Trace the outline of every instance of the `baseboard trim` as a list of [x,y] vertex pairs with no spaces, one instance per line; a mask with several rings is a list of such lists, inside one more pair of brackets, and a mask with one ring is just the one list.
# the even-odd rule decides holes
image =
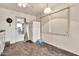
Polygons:
[[58,49],[68,53],[73,54],[73,56],[79,56],[78,54],[72,52],[67,50],[68,49],[64,49],[55,45],[51,45],[51,44],[45,42],[45,43],[54,47]]

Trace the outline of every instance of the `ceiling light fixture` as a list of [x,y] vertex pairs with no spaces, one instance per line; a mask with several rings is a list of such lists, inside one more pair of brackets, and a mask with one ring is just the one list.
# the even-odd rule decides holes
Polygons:
[[16,4],[20,7],[23,5],[20,3]]
[[26,4],[23,4],[23,7],[26,7]]
[[48,7],[48,3],[47,6],[44,10],[44,13],[50,13],[52,11],[51,8]]
[[26,7],[26,4],[24,3],[18,3],[17,5],[20,7]]

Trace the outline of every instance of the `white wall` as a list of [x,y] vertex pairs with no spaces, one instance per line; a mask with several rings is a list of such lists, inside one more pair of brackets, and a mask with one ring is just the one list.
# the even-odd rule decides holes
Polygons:
[[0,54],[3,52],[5,44],[4,46],[5,41],[4,43],[4,37],[5,33],[4,32],[0,32]]
[[[35,20],[37,18],[34,16],[30,15],[18,12],[15,11],[2,8],[0,8],[0,29],[5,29],[6,31],[6,36],[5,40],[8,41],[12,42],[10,43],[15,43],[13,42],[24,40],[19,38],[18,39],[18,35],[16,30],[15,29],[15,19],[16,21],[15,16],[25,17],[28,22],[32,20]],[[11,23],[11,27],[8,26],[10,25],[6,22],[6,18],[8,18],[9,17],[13,19],[12,25]]]
[[[70,33],[69,37],[67,36],[51,35],[51,34],[42,33],[42,38],[43,36],[44,41],[50,44],[58,47],[66,50],[79,55],[79,11],[78,13],[79,9],[79,4],[77,4],[73,6],[70,8]],[[61,7],[56,8],[58,9],[58,8],[62,9],[64,7],[59,6]],[[60,29],[60,28],[59,27],[59,29]]]
[[34,21],[33,22],[33,26],[32,24],[33,28],[33,33],[32,31],[33,35],[33,42],[36,42],[39,38],[40,40],[40,22]]

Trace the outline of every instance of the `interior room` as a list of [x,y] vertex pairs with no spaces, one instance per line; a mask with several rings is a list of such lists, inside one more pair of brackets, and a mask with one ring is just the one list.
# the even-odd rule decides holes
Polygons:
[[79,33],[79,3],[0,3],[0,56],[78,56],[79,54],[79,35],[78,37]]

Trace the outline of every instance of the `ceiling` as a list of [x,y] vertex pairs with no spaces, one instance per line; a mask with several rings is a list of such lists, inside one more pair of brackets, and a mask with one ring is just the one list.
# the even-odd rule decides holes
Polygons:
[[[29,3],[30,6],[26,6],[25,8],[21,7],[18,6],[17,3],[0,3],[0,7],[3,8],[5,8],[17,11],[22,12],[28,14],[30,14],[36,16],[40,16],[38,15],[43,14],[44,7],[45,9],[46,7],[46,3]],[[57,6],[62,5],[64,4],[56,3],[49,3],[48,6],[52,9]]]

